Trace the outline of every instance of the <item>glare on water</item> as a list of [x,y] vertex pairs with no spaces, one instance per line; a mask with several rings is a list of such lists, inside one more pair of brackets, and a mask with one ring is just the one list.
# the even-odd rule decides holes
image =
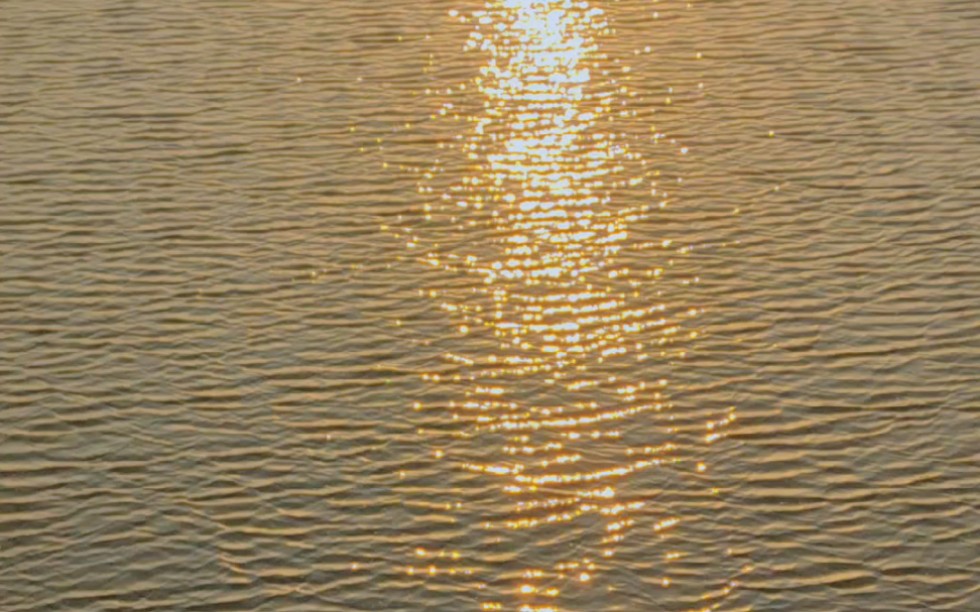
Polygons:
[[[472,279],[429,292],[449,315],[455,333],[471,339],[472,351],[445,355],[453,370],[425,374],[426,380],[451,386],[454,398],[443,404],[415,407],[448,411],[459,426],[456,436],[478,446],[496,445],[492,460],[436,452],[436,456],[462,469],[499,480],[500,500],[510,508],[485,524],[491,530],[534,533],[552,528],[578,534],[585,545],[555,546],[549,565],[527,567],[511,576],[504,593],[488,593],[485,610],[505,609],[504,601],[517,601],[519,610],[556,610],[568,584],[587,589],[614,559],[619,545],[646,520],[645,529],[662,538],[682,521],[623,486],[633,474],[675,464],[686,456],[674,434],[663,364],[698,332],[687,322],[700,313],[695,306],[667,303],[659,286],[676,252],[669,240],[638,238],[636,228],[652,222],[669,200],[656,170],[631,145],[640,135],[622,129],[622,118],[634,118],[629,66],[604,54],[602,41],[615,33],[601,7],[579,0],[500,0],[471,16],[450,12],[472,28],[467,48],[483,56],[480,72],[455,89],[479,99],[473,113],[463,113],[451,95],[446,95],[435,117],[466,122],[448,147],[461,162],[451,168],[440,160],[419,183],[425,200],[420,226],[406,230],[408,244],[425,264],[446,271],[447,277]],[[717,441],[735,418],[734,410],[705,428],[704,442]],[[705,609],[713,609],[735,584],[705,596]],[[625,435],[623,425],[646,420],[643,437]],[[448,554],[418,550],[419,559]],[[410,573],[426,574],[425,566],[410,566]],[[672,585],[665,567],[662,586]],[[697,472],[708,469],[698,460]]]

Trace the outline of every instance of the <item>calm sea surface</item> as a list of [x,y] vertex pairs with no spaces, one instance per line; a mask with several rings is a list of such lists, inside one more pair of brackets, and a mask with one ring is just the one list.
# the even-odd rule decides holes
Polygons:
[[169,0],[0,1],[0,611],[544,611],[977,612],[980,599],[980,5],[974,0],[738,0],[688,3],[675,0]]

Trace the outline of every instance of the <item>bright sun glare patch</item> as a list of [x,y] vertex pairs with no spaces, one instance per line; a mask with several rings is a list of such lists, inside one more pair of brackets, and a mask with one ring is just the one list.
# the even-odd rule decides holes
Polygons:
[[[656,173],[631,146],[631,139],[618,127],[622,117],[630,117],[628,80],[611,76],[601,42],[611,31],[604,11],[583,0],[495,0],[466,20],[473,29],[466,48],[483,54],[479,75],[448,92],[478,96],[480,107],[465,115],[453,101],[444,102],[438,116],[464,119],[468,127],[445,147],[460,154],[461,163],[433,168],[420,183],[426,226],[409,240],[427,265],[479,281],[460,291],[431,290],[461,336],[480,340],[469,355],[446,355],[454,369],[451,375],[429,372],[424,379],[451,385],[458,397],[446,404],[464,439],[485,438],[501,444],[495,460],[457,457],[440,449],[437,459],[455,461],[462,469],[498,480],[511,505],[508,516],[486,526],[511,532],[558,527],[591,515],[601,523],[594,554],[560,557],[551,567],[528,567],[514,593],[525,610],[557,610],[554,601],[567,583],[586,588],[632,530],[647,503],[619,489],[625,478],[678,462],[679,446],[667,438],[656,444],[625,442],[624,424],[642,417],[668,423],[667,381],[660,375],[644,376],[636,364],[651,358],[666,359],[683,326],[677,317],[697,309],[667,307],[657,288],[672,253],[669,240],[639,241],[633,230],[667,202]],[[657,524],[666,533],[677,519],[660,516]],[[447,186],[434,187],[438,176],[452,177]],[[418,235],[427,231],[436,238],[423,245]],[[502,609],[498,602],[488,601],[483,609]]]

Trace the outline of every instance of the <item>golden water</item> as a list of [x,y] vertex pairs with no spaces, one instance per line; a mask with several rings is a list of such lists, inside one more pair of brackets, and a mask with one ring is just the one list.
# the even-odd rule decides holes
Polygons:
[[0,4],[0,612],[95,611],[457,612],[465,610],[903,612],[980,610],[977,513],[980,302],[978,3],[974,0],[731,0],[724,2],[669,0],[268,0],[6,0]]
[[[460,350],[443,355],[450,368],[425,374],[423,379],[451,387],[451,399],[431,405],[416,401],[415,409],[448,410],[464,443],[435,451],[448,465],[498,479],[504,511],[485,522],[485,530],[560,530],[577,534],[535,555],[535,563],[513,570],[505,603],[488,594],[482,609],[558,610],[565,582],[577,582],[579,590],[614,559],[617,545],[637,528],[665,540],[649,551],[663,559],[661,586],[671,586],[671,562],[680,557],[664,535],[684,520],[644,495],[627,491],[619,484],[638,472],[671,466],[697,475],[707,471],[702,449],[684,447],[676,434],[664,363],[685,357],[684,341],[698,336],[692,322],[700,309],[688,302],[667,303],[660,285],[677,281],[669,270],[672,258],[686,254],[666,238],[638,239],[646,231],[657,235],[656,215],[668,206],[673,185],[641,151],[661,138],[650,114],[640,115],[630,57],[612,57],[603,44],[616,33],[600,7],[580,0],[493,0],[471,15],[449,14],[472,30],[465,48],[485,58],[476,75],[430,95],[440,102],[433,119],[455,122],[457,138],[442,144],[440,154],[459,160],[454,166],[440,161],[423,175],[420,225],[401,229],[420,261],[452,276],[464,274],[474,279],[460,288],[429,289],[463,340]],[[704,444],[721,439],[736,416],[734,408],[704,424]],[[699,609],[714,610],[737,583],[732,580],[705,595]],[[498,448],[491,460],[468,458],[468,444]],[[644,437],[624,435],[624,427],[643,422]],[[408,572],[424,574],[428,551],[419,549],[422,566],[409,565]],[[679,144],[671,154],[687,154]]]

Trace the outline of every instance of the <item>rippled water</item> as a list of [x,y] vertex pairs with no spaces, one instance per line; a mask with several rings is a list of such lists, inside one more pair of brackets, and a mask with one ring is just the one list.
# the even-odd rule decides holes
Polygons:
[[980,610],[980,430],[974,425],[980,405],[980,113],[980,6],[970,0],[654,2],[650,0],[235,1],[7,0],[0,13],[0,610],[261,610],[866,611]]

